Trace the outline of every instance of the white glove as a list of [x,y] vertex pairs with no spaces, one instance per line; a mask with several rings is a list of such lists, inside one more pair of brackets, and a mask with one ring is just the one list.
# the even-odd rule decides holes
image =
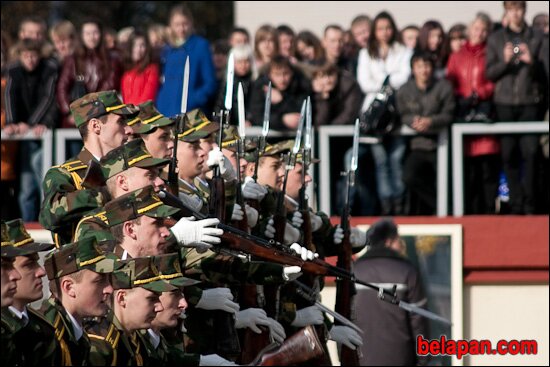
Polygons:
[[235,203],[233,207],[233,210],[231,220],[239,221],[243,219],[244,217],[244,213],[241,206],[237,203]]
[[312,260],[315,258],[319,257],[319,254],[306,249],[306,248],[301,246],[297,243],[293,243],[290,247],[290,249],[296,252],[304,261],[308,260]]
[[222,229],[213,227],[219,224],[219,219],[215,218],[209,218],[197,221],[196,221],[194,217],[185,217],[187,218],[182,218],[172,227],[170,229],[176,238],[178,243],[184,246],[195,247],[198,245],[209,248],[214,244],[218,244],[222,241],[219,237],[224,233]]
[[352,227],[350,231],[350,242],[353,248],[354,247],[361,247],[365,246],[367,238],[366,233],[366,232],[358,228],[354,227]]
[[321,217],[312,213],[310,215],[311,227],[311,231],[314,232],[315,232],[321,228],[323,224],[323,221]]
[[294,321],[290,324],[295,327],[303,327],[309,325],[319,325],[323,323],[324,319],[322,311],[316,306],[310,306],[296,311],[296,315]]
[[233,296],[229,288],[224,288],[221,287],[217,288],[207,289],[202,292],[202,295],[199,301],[196,305],[197,308],[208,310],[222,310],[231,313],[236,313],[240,308],[239,304],[232,301],[234,297]]
[[252,228],[256,226],[259,216],[259,214],[257,210],[247,204],[245,204],[245,208],[247,217],[247,222],[249,227]]
[[270,335],[273,340],[281,344],[283,343],[286,338],[286,334],[284,328],[280,323],[273,319],[268,317],[269,323]]
[[229,181],[236,179],[236,174],[234,169],[232,165],[228,159],[224,156],[219,147],[214,147],[208,154],[207,165],[212,168],[219,166],[221,176],[224,180]]
[[284,239],[284,243],[288,245],[297,242],[300,238],[300,231],[292,225],[290,223],[286,222],[285,228]]
[[261,201],[267,193],[267,189],[263,186],[255,182],[254,178],[248,176],[244,179],[244,183],[242,186],[242,194],[245,199],[249,199]]
[[254,332],[259,334],[263,331],[257,326],[261,325],[268,326],[270,325],[266,312],[262,309],[258,308],[249,308],[244,310],[237,312],[235,316],[235,328],[239,329],[246,328],[250,328]]
[[334,325],[329,332],[329,339],[341,344],[343,344],[352,350],[356,350],[357,346],[362,346],[363,342],[362,338],[356,331],[351,328],[347,326],[338,326]]
[[300,229],[304,221],[303,218],[302,214],[300,211],[296,210],[293,214],[291,222],[293,226]]
[[274,238],[276,231],[274,227],[274,222],[273,218],[270,218],[266,226],[266,229],[264,233],[265,236],[270,239]]
[[212,354],[208,355],[200,355],[200,359],[199,366],[239,366],[239,365],[231,361],[227,360],[220,356],[216,354]]
[[291,281],[296,279],[302,274],[301,269],[301,267],[297,266],[284,266],[283,269],[283,279],[286,281]]
[[344,236],[344,232],[340,225],[337,225],[336,229],[333,236],[333,240],[334,244],[341,244],[343,240]]

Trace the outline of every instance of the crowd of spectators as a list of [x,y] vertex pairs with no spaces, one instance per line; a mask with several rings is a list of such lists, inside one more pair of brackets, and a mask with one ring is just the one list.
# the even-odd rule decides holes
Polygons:
[[[548,118],[548,14],[537,14],[530,24],[525,18],[526,1],[504,1],[504,16],[496,23],[486,14],[480,12],[467,24],[455,24],[446,31],[436,19],[399,28],[388,11],[373,16],[358,14],[347,28],[332,23],[326,26],[321,38],[308,30],[295,30],[285,24],[260,26],[252,37],[248,29],[236,27],[224,38],[211,43],[193,30],[193,15],[185,5],[176,5],[167,17],[167,24],[152,24],[145,28],[129,27],[116,31],[106,28],[96,19],[89,19],[76,26],[66,19],[50,26],[42,19],[30,15],[22,20],[16,40],[11,41],[6,32],[2,31],[2,133],[8,135],[31,131],[38,136],[52,128],[76,128],[69,112],[69,102],[88,92],[116,89],[126,103],[137,104],[151,99],[163,115],[172,116],[180,113],[185,58],[189,56],[190,68],[188,110],[200,108],[208,115],[222,108],[225,90],[225,70],[229,52],[233,53],[235,68],[234,98],[239,82],[244,86],[247,125],[261,125],[268,83],[272,83],[271,129],[287,132],[298,127],[300,107],[304,98],[312,96],[314,126],[351,124],[363,116],[388,77],[389,85],[395,93],[398,120],[418,132],[414,137],[402,137],[397,129],[380,137],[377,143],[360,146],[360,164],[370,177],[361,174],[355,191],[356,215],[434,215],[435,211],[437,132],[455,122],[503,122],[540,121]],[[477,136],[465,139],[465,214],[531,214],[547,211],[548,138],[526,134]],[[2,141],[2,218],[22,217],[26,221],[36,221],[41,198],[41,147],[38,141]],[[499,179],[503,174],[507,179],[510,200],[508,206],[495,207]],[[332,166],[337,169],[348,163],[340,161],[348,147],[336,148]],[[76,155],[82,146],[79,141],[67,145],[68,155]]]

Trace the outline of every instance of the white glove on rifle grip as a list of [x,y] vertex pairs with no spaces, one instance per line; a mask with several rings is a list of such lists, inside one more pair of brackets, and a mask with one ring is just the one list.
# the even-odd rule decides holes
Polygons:
[[283,239],[284,239],[284,244],[288,245],[298,241],[300,238],[300,231],[292,225],[290,223],[286,222],[285,227],[285,231]]
[[284,266],[283,269],[283,279],[286,281],[291,281],[296,279],[301,276],[301,267],[297,266]]
[[265,230],[264,234],[267,238],[272,239],[274,238],[276,231],[274,227],[274,222],[273,218],[270,218],[266,226],[266,230]]
[[247,221],[248,225],[250,228],[254,228],[258,222],[259,214],[257,210],[247,204],[245,204],[245,208],[247,217]]
[[254,332],[259,334],[263,331],[257,326],[261,325],[268,326],[270,325],[266,312],[262,309],[258,308],[249,308],[244,310],[237,312],[235,316],[235,328],[239,329],[246,328],[250,328]]
[[263,186],[255,182],[253,178],[249,176],[244,178],[244,183],[242,186],[242,194],[245,199],[249,199],[261,201],[267,193],[267,189]]
[[340,225],[337,225],[336,229],[333,236],[333,240],[334,244],[341,244],[343,240],[344,236],[344,232]]
[[315,214],[311,213],[310,215],[311,229],[312,232],[315,232],[321,228],[323,224],[323,221],[321,217]]
[[315,258],[319,257],[319,254],[306,249],[306,248],[301,246],[297,243],[293,243],[290,247],[290,249],[294,251],[305,261],[309,260],[313,260]]
[[363,341],[360,335],[356,331],[351,328],[346,326],[334,325],[329,332],[329,339],[341,344],[343,344],[352,350],[356,350],[357,346],[363,346]]
[[236,313],[240,308],[239,304],[232,301],[234,297],[233,296],[229,288],[224,288],[220,287],[218,288],[213,288],[204,290],[200,299],[196,306],[198,308],[209,310],[222,310],[231,313]]
[[184,246],[192,246],[195,242],[211,248],[211,244],[218,244],[222,241],[219,237],[224,233],[222,229],[213,227],[219,224],[219,219],[215,218],[209,218],[197,221],[196,222],[194,217],[189,217],[185,218],[182,218],[172,227],[170,229],[179,243]]
[[231,220],[239,221],[243,219],[244,217],[244,213],[241,206],[237,203],[235,203],[233,207],[233,210]]
[[207,165],[212,168],[219,166],[221,176],[224,180],[229,181],[236,179],[236,174],[234,169],[230,161],[224,156],[219,147],[214,147],[208,154]]
[[231,361],[227,360],[220,356],[216,354],[212,354],[208,355],[200,355],[200,359],[199,366],[239,366],[239,365]]
[[293,226],[300,229],[304,221],[303,218],[302,214],[300,211],[296,210],[293,214],[292,219],[291,221]]
[[310,306],[296,311],[296,315],[294,320],[290,325],[297,327],[303,327],[309,325],[319,325],[323,323],[324,319],[322,311],[316,306]]
[[278,343],[282,344],[286,338],[286,334],[283,326],[275,320],[271,318],[267,317],[270,323],[269,327],[270,331],[270,335],[274,341],[278,342]]

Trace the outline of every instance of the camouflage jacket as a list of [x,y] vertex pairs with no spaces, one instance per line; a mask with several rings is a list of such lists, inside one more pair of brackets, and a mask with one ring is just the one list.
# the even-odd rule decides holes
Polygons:
[[[10,337],[10,345],[2,344],[3,348],[6,348],[9,362],[8,365],[30,366],[56,366],[61,364],[61,353],[59,345],[55,336],[55,331],[52,325],[33,309],[27,307],[28,322],[26,325],[6,307],[1,310],[2,316],[2,324],[8,326]],[[9,352],[13,350],[15,354]]]
[[90,363],[94,365],[103,366],[109,365],[116,366],[150,365],[144,345],[138,338],[137,331],[129,335],[123,330],[119,320],[115,316],[113,311],[111,311],[97,322],[90,323],[86,325],[86,330],[91,342]]
[[160,334],[160,344],[155,348],[152,343],[151,338],[147,330],[138,330],[138,336],[144,346],[147,353],[147,357],[153,366],[198,366],[200,361],[200,354],[194,354],[186,353],[182,350],[183,344],[179,347],[169,344],[166,340],[163,334]]
[[42,226],[52,232],[53,238],[58,247],[71,242],[78,222],[86,213],[102,205],[104,199],[103,194],[98,191],[91,189],[83,189],[82,182],[85,174],[88,167],[88,163],[91,159],[95,159],[91,153],[84,147],[77,157],[70,159],[61,165],[50,168],[46,174],[43,183],[44,198],[39,215],[39,221]]
[[72,323],[67,313],[59,301],[53,298],[50,298],[43,301],[42,305],[39,311],[50,324],[52,324],[55,330],[55,336],[59,344],[61,352],[61,361],[60,365],[66,366],[71,365],[89,365],[90,340],[85,332],[77,342]]

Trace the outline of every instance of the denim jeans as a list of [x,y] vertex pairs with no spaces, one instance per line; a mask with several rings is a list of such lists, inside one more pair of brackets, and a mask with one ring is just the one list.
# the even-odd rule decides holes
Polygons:
[[22,141],[20,151],[20,189],[18,199],[23,221],[28,222],[37,221],[42,198],[41,194],[42,172],[42,147],[40,141]]
[[380,143],[371,145],[371,149],[376,167],[376,175],[378,196],[381,201],[401,199],[404,195],[405,187],[402,179],[403,167],[403,158],[406,147],[403,136],[385,136]]

